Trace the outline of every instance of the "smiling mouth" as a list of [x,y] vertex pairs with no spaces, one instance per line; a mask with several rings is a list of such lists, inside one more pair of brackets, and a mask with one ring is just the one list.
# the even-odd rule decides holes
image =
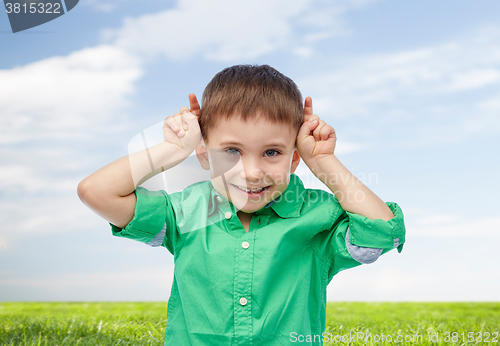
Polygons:
[[243,191],[251,194],[256,193],[254,194],[260,193],[270,188],[270,186],[268,186],[261,188],[255,188],[251,189],[242,187],[237,185],[231,184],[234,186],[239,189]]

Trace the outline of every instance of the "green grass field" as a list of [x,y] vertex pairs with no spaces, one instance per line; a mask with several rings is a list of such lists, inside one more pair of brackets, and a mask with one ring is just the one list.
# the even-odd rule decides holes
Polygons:
[[[327,327],[324,335],[325,345],[500,345],[500,303],[329,303],[327,310]],[[166,303],[0,303],[0,345],[163,345],[163,337],[166,324]],[[308,336],[296,334],[289,345],[307,344]]]

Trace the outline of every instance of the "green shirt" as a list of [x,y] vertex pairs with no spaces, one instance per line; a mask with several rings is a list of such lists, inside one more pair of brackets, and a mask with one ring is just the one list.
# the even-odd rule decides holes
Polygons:
[[380,219],[372,220],[360,215],[344,211],[334,195],[323,190],[305,189],[300,179],[292,173],[289,186],[281,196],[254,214],[247,234],[236,214],[233,205],[217,193],[210,181],[196,183],[179,192],[168,195],[165,191],[149,191],[143,188],[136,189],[137,202],[133,219],[123,230],[111,224],[114,235],[129,238],[153,245],[165,246],[174,256],[174,277],[168,306],[165,345],[290,345],[294,335],[317,335],[314,342],[301,344],[322,345],[320,336],[325,331],[326,313],[326,289],[333,276],[342,270],[375,261],[379,255],[396,247],[401,251],[405,235],[405,230],[402,211],[396,203],[386,202],[396,217],[388,221]]

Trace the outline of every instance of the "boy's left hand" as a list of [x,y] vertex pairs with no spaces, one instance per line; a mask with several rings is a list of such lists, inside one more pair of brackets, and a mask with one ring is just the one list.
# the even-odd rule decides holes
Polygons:
[[298,133],[296,144],[300,156],[309,167],[319,164],[322,159],[334,154],[335,147],[337,138],[334,129],[323,120],[319,119],[317,115],[313,114],[312,101],[312,97],[306,97],[304,108],[304,121]]

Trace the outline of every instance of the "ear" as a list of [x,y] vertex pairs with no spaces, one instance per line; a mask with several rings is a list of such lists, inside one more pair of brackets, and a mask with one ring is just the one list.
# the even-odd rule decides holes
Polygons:
[[196,155],[203,169],[208,170],[210,170],[210,164],[209,162],[207,149],[203,139],[202,137],[196,148]]
[[300,162],[300,156],[297,150],[295,150],[292,156],[291,166],[290,168],[290,172],[291,174],[295,172],[296,169]]

